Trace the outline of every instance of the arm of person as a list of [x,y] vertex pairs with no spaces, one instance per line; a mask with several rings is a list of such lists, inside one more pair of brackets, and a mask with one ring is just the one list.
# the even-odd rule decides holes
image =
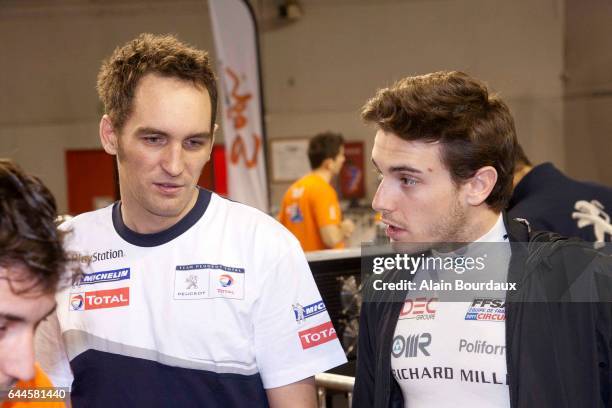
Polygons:
[[322,241],[329,248],[333,248],[339,243],[346,239],[351,235],[354,230],[354,223],[349,219],[345,219],[339,224],[327,225],[319,229]]
[[282,249],[280,255],[270,252],[270,259],[262,260],[260,280],[253,283],[260,287],[258,297],[252,309],[254,347],[258,370],[271,407],[316,407],[316,395],[313,376],[345,363],[346,358],[299,242],[288,230],[278,230],[275,235],[276,244],[271,247]]
[[280,387],[268,389],[266,391],[269,403],[271,408],[317,408],[316,391],[314,377],[311,376],[303,380]]

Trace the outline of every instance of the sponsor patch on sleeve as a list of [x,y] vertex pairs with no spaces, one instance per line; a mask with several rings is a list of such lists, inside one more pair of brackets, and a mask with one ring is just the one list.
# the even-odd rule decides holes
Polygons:
[[313,327],[309,329],[298,332],[302,347],[305,350],[310,348],[315,347],[333,340],[337,338],[336,332],[331,321]]
[[300,324],[310,317],[317,315],[326,311],[326,307],[323,301],[321,300],[305,306],[302,306],[299,302],[292,305],[294,316],[297,323]]

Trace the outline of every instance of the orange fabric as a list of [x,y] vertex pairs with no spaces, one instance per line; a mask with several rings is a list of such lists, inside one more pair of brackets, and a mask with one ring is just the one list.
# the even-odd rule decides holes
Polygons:
[[[321,238],[319,230],[324,226],[341,224],[342,215],[336,192],[333,187],[318,175],[311,173],[296,181],[287,191],[282,201],[279,216],[279,221],[297,237],[301,244],[304,251],[311,251],[327,249]],[[344,248],[344,242],[338,244],[333,248]]]
[[[34,379],[27,381],[19,381],[16,386],[18,389],[30,388],[53,387],[52,383],[38,365],[36,365],[36,370]],[[6,401],[0,405],[1,408],[33,408],[37,407],[42,408],[66,408],[66,405],[62,402],[39,402],[41,401],[33,402],[10,402]]]

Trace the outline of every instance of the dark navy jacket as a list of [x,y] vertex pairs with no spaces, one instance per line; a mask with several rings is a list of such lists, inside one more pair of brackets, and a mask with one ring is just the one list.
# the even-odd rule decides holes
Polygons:
[[[509,218],[523,218],[528,220],[533,230],[542,231],[553,231],[567,237],[579,237],[587,241],[612,242],[612,224],[609,219],[612,215],[612,188],[594,183],[577,181],[570,178],[563,174],[550,163],[544,163],[533,168],[517,185],[514,191],[508,207]],[[594,224],[590,219],[598,218]],[[598,229],[599,238],[595,235]]]
[[[612,260],[579,240],[570,240],[548,232],[531,233],[524,224],[509,219],[503,215],[510,242],[519,243],[513,247],[507,282],[516,282],[520,288],[516,293],[506,292],[506,358],[511,408],[599,408],[612,407],[612,370],[610,366],[612,356]],[[353,400],[353,408],[404,408],[402,392],[391,372],[391,352],[393,335],[406,293],[398,299],[396,292],[391,299],[385,292],[367,294],[364,290],[364,299],[360,319],[357,369]],[[584,270],[595,270],[588,286],[598,292],[598,301],[568,302],[566,296]],[[383,275],[386,281],[397,281],[408,277],[397,271]]]

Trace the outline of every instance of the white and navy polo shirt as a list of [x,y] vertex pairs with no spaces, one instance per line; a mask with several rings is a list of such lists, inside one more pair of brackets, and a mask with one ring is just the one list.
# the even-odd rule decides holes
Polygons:
[[[344,363],[346,359],[298,241],[276,221],[256,209],[223,198],[201,189],[195,206],[183,219],[167,230],[154,234],[139,234],[129,229],[122,221],[120,202],[101,210],[80,215],[63,226],[71,231],[68,247],[80,261],[85,273],[78,283],[58,294],[56,330],[62,333],[63,345],[53,332],[53,322],[45,324],[37,338],[39,360],[56,385],[71,385],[73,407],[145,406],[150,407],[268,406],[265,389],[287,385]],[[69,360],[70,369],[61,364]]]

